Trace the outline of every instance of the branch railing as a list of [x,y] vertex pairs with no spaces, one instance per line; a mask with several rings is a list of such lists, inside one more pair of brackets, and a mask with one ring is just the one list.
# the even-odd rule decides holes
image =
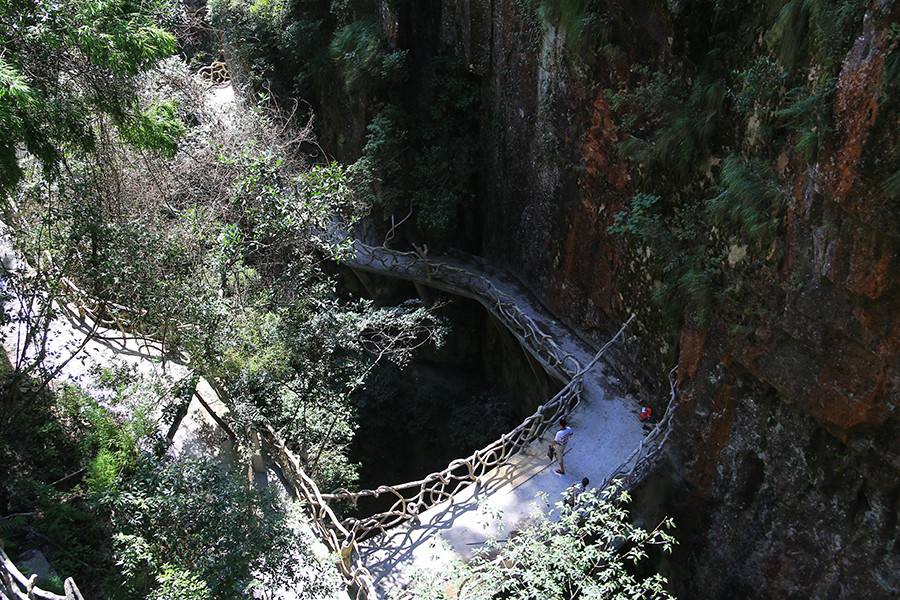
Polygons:
[[662,453],[671,432],[670,424],[678,405],[676,398],[677,391],[675,375],[677,370],[677,366],[669,372],[670,394],[665,414],[648,434],[643,437],[639,445],[620,465],[617,469],[607,476],[598,489],[603,489],[617,480],[619,489],[630,490],[637,486],[655,467]]
[[[372,246],[354,239],[347,248],[335,252],[337,260],[351,267],[383,274],[388,273],[398,277],[416,281],[474,299],[480,303],[511,331],[514,335],[544,367],[564,381],[570,381],[582,367],[572,353],[565,350],[529,315],[522,310],[514,298],[502,290],[489,278],[443,261],[434,261],[416,252],[406,252]],[[341,244],[340,234],[333,234],[331,242]]]
[[[356,600],[372,600],[377,597],[372,575],[364,566],[354,563],[358,553],[358,542],[419,517],[424,510],[449,499],[462,487],[479,481],[484,474],[509,462],[510,458],[543,435],[549,427],[575,408],[583,396],[585,373],[591,370],[610,346],[620,338],[635,316],[631,317],[585,366],[572,353],[566,351],[527,314],[520,309],[514,298],[502,290],[489,278],[443,261],[430,260],[420,253],[396,251],[352,240],[349,253],[341,252],[336,258],[352,267],[420,282],[477,300],[494,315],[545,368],[567,383],[557,394],[514,429],[468,457],[454,460],[444,469],[417,481],[359,491],[338,490],[330,494],[322,494],[315,482],[304,471],[301,463],[269,425],[261,430],[261,438],[289,482],[297,498],[305,504],[315,531],[331,552],[340,557],[338,569]],[[89,319],[107,329],[119,332],[122,340],[137,338],[162,350],[162,344],[148,337],[154,333],[144,320],[145,312],[114,304],[93,300],[68,279],[63,278],[65,302],[61,303],[67,313],[82,320]],[[607,480],[620,479],[626,488],[633,487],[651,471],[669,435],[669,424],[675,407],[673,382],[672,394],[666,414],[640,445]],[[394,500],[388,510],[367,517],[340,519],[329,505],[329,501],[348,501],[353,504],[366,497],[377,498],[383,495]],[[68,578],[65,597],[31,587],[33,597],[19,593],[18,598],[44,598],[48,600],[83,600],[74,583]],[[4,567],[0,574],[27,587],[28,580],[17,571],[19,577],[11,576],[10,561],[3,553]]]
[[113,302],[99,300],[81,289],[69,277],[61,277],[61,299],[57,304],[65,314],[72,318],[100,326],[92,337],[103,341],[124,344],[131,340],[139,341],[142,347],[149,348],[163,356],[167,353],[166,341],[175,330],[170,330],[167,324],[160,325],[149,322],[147,310],[140,310]]
[[330,552],[339,557],[338,568],[349,590],[357,600],[374,600],[378,597],[374,587],[374,578],[366,568],[359,564],[354,565],[354,559],[359,556],[356,534],[344,526],[324,498],[314,480],[306,474],[298,457],[290,451],[272,427],[267,424],[261,429],[261,438],[269,453],[279,466],[284,476],[293,489],[295,496],[305,504],[314,529]]
[[42,589],[36,585],[37,575],[33,574],[27,577],[18,569],[2,548],[0,548],[0,592],[2,592],[12,600],[85,600],[71,576],[64,581],[64,589],[65,595],[61,595]]
[[360,519],[351,517],[342,521],[342,527],[352,533],[356,539],[361,540],[380,534],[407,521],[417,519],[422,512],[433,506],[450,499],[461,487],[478,481],[482,475],[509,462],[510,458],[529,444],[543,435],[549,427],[573,409],[581,399],[583,387],[582,377],[577,377],[568,384],[549,402],[541,407],[514,429],[497,440],[467,457],[451,461],[444,470],[430,474],[423,479],[402,484],[352,492],[343,490],[321,496],[324,501],[347,501],[356,504],[360,498],[385,496],[394,500],[388,510]]

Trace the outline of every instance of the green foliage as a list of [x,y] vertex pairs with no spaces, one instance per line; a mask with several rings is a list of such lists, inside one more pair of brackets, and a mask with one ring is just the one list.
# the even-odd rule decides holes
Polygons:
[[759,56],[746,69],[738,70],[733,73],[734,83],[728,92],[735,111],[741,119],[749,124],[753,119],[757,123],[752,142],[767,143],[772,137],[772,129],[773,113],[781,100],[786,75],[777,61],[767,56]]
[[81,390],[72,386],[66,385],[61,387],[58,396],[59,407],[65,419],[78,429],[83,454],[90,458],[86,465],[85,484],[90,497],[98,498],[114,493],[119,479],[133,469],[137,461],[142,440],[149,438],[155,430],[155,424],[150,420],[146,407],[138,407],[127,421],[118,423],[109,411]]
[[811,93],[807,87],[803,86],[790,90],[787,95],[787,105],[774,112],[774,117],[779,120],[791,131],[796,135],[795,149],[811,164],[815,161],[822,141],[831,131],[831,110],[835,88],[835,80],[826,80],[820,84],[818,90]]
[[165,6],[163,1],[136,4],[128,0],[66,0],[56,3],[43,0],[5,0],[0,6],[0,37],[4,42],[4,55],[0,62],[0,123],[6,134],[0,146],[0,188],[9,191],[23,176],[16,150],[18,144],[40,162],[46,172],[53,172],[65,157],[92,151],[101,140],[99,124],[106,118],[118,126],[151,129],[137,138],[150,148],[167,151],[170,141],[171,127],[160,127],[160,109],[144,111],[135,92],[135,77],[175,51],[175,38],[160,28],[157,21]]
[[539,11],[543,19],[556,23],[571,39],[576,40],[581,35],[592,16],[592,0],[539,0]]
[[653,195],[639,193],[632,198],[629,210],[617,213],[614,217],[614,224],[607,230],[613,234],[630,234],[644,239],[651,240],[658,238],[662,225],[660,215],[653,210],[661,198]]
[[71,32],[69,43],[73,42],[88,58],[93,65],[107,69],[112,72],[121,72],[131,75],[137,75],[161,59],[173,54],[176,49],[176,41],[173,35],[161,29],[154,21],[154,9],[161,5],[150,2],[145,6],[137,7],[127,0],[102,1],[82,1],[73,3],[75,30]]
[[758,161],[748,161],[732,155],[725,158],[720,169],[720,192],[704,204],[666,202],[659,196],[642,193],[633,196],[629,208],[615,215],[610,233],[624,236],[635,243],[635,254],[647,256],[643,265],[659,283],[655,288],[653,299],[669,323],[676,329],[686,317],[699,326],[705,324],[726,299],[727,271],[724,266],[728,243],[745,242],[751,246],[753,255],[760,257],[766,255],[781,226],[787,198],[770,169]]
[[[617,149],[630,162],[635,191],[630,208],[616,216],[610,231],[624,236],[631,248],[636,281],[651,276],[658,313],[676,329],[687,317],[703,323],[716,309],[718,317],[746,325],[744,317],[755,312],[745,279],[764,276],[778,256],[772,243],[781,228],[787,196],[779,177],[795,177],[795,155],[813,165],[832,132],[835,82],[843,57],[861,29],[865,1],[817,2],[813,0],[775,0],[771,2],[714,3],[710,10],[686,4],[673,13],[673,37],[670,47],[680,61],[667,60],[664,68],[640,65],[632,66],[632,82],[627,88],[606,91],[622,139]],[[747,246],[747,258],[740,266],[726,262],[731,249]],[[868,159],[873,165],[885,160],[893,145],[887,135],[881,138],[882,154]],[[693,37],[697,28],[705,30],[702,53]],[[774,174],[776,163],[782,175]]]
[[152,104],[132,117],[131,121],[120,126],[119,130],[124,140],[139,148],[155,150],[169,157],[174,156],[178,148],[178,141],[184,136],[186,129],[178,116],[176,103],[172,100]]
[[341,74],[348,93],[352,93],[365,84],[367,79],[372,79],[380,73],[383,62],[382,53],[382,38],[379,24],[373,20],[357,20],[336,31],[329,46],[329,51]]
[[477,123],[478,88],[469,79],[458,61],[439,57],[432,59],[423,78],[421,93],[410,103],[388,105],[372,119],[367,128],[367,139],[361,158],[349,169],[357,196],[363,204],[379,207],[386,221],[395,223],[413,214],[416,233],[438,244],[445,244],[457,229],[459,212],[470,199],[476,161],[475,134]]
[[848,45],[853,38],[852,33],[855,27],[860,23],[867,3],[862,0],[844,0],[837,2],[822,2],[815,0],[789,0],[782,7],[772,26],[766,34],[766,43],[776,54],[782,65],[789,71],[793,71],[812,54],[818,63],[830,69],[839,64]]
[[[114,590],[117,577],[110,553],[108,513],[103,504],[120,493],[121,483],[132,475],[142,453],[154,450],[156,425],[147,418],[149,406],[167,403],[155,384],[129,376],[127,385],[123,374],[108,372],[98,380],[100,385],[91,392],[119,411],[115,414],[100,404],[96,398],[71,385],[61,385],[53,392],[31,397],[15,423],[20,435],[13,436],[5,429],[0,436],[0,469],[9,474],[0,484],[8,504],[6,510],[31,515],[16,522],[2,535],[23,549],[35,547],[36,541],[59,573],[76,578],[84,593],[100,597],[114,597],[113,592],[101,594],[100,590]],[[5,398],[5,407],[15,407],[14,398]]]
[[110,500],[116,555],[124,576],[123,587],[134,597],[144,597],[160,586],[156,597],[165,598],[181,588],[199,597],[230,598],[249,597],[255,573],[262,574],[270,586],[293,585],[296,580],[292,550],[304,550],[295,546],[287,515],[271,491],[258,491],[247,487],[237,474],[226,473],[217,463],[201,460],[183,460],[172,462],[145,462],[123,486],[122,492]]
[[652,136],[643,139],[637,135],[625,139],[618,147],[621,152],[640,167],[641,171],[655,178],[663,177],[674,183],[683,183],[692,179],[710,153],[719,133],[723,108],[726,98],[726,88],[723,81],[696,80],[686,95],[673,80],[658,71],[652,75],[646,83],[627,93],[611,94],[613,109],[620,109],[627,106],[634,107],[646,114],[643,118],[660,124],[652,132]]
[[147,600],[208,600],[212,598],[209,588],[205,582],[197,575],[165,564],[157,577],[159,587],[152,591]]
[[354,190],[361,203],[368,206],[379,204],[392,208],[399,206],[406,195],[402,182],[403,170],[402,155],[407,145],[408,132],[401,123],[403,112],[398,106],[388,105],[372,118],[367,127],[366,141],[361,158],[348,168]]
[[660,283],[655,287],[652,299],[657,307],[674,327],[679,326],[687,308],[691,310],[690,319],[699,324],[705,323],[709,317],[720,278],[720,261],[710,249],[708,227],[704,220],[704,213],[692,204],[675,207],[673,214],[666,214],[671,209],[657,196],[639,193],[632,197],[629,208],[616,214],[608,232],[617,235],[622,235],[635,242],[637,255],[645,254],[647,261],[645,267],[651,271]]
[[250,17],[273,28],[282,26],[287,16],[288,4],[285,0],[255,0],[249,4],[248,12]]
[[[635,575],[635,566],[647,561],[654,546],[668,554],[675,542],[670,532],[675,526],[668,518],[650,532],[632,524],[626,508],[629,496],[614,485],[602,491],[590,490],[577,496],[572,507],[561,501],[555,505],[560,518],[551,518],[540,510],[527,525],[503,543],[489,543],[468,563],[461,562],[416,574],[415,597],[432,600],[454,597],[479,598],[599,598],[621,600],[633,598],[668,599],[673,598],[666,590],[666,579],[657,573],[644,577]],[[454,590],[454,596],[448,595],[448,590]]]
[[782,221],[783,210],[786,205],[786,194],[777,184],[766,167],[760,164],[741,160],[738,156],[730,155],[724,160],[721,172],[722,191],[708,203],[708,214],[712,223],[716,226],[750,241],[761,251],[771,243],[777,233]]
[[257,92],[271,89],[277,94],[290,94],[294,96],[309,96],[311,84],[321,81],[329,76],[329,64],[328,41],[333,25],[327,1],[285,0],[255,0],[249,3],[238,0],[210,0],[208,7],[211,23],[223,32],[225,42],[235,53],[252,89]]

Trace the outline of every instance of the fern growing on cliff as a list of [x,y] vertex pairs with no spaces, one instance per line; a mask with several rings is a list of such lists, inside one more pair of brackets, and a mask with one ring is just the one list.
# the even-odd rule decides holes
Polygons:
[[591,19],[592,15],[590,6],[592,0],[540,0],[539,12],[544,19],[558,25],[559,29],[565,33],[571,41],[575,41],[580,37]]
[[831,109],[835,86],[834,79],[827,79],[812,92],[805,86],[794,88],[788,92],[787,98],[788,104],[784,107],[774,112],[775,119],[783,123],[787,129],[795,134],[795,148],[805,159],[809,163],[814,162],[823,139],[832,130],[831,123]]
[[679,92],[677,84],[658,71],[651,76],[645,84],[626,94],[621,94],[612,100],[614,106],[630,106],[643,114],[642,122],[660,120],[660,125],[653,136],[643,139],[637,135],[627,137],[617,148],[625,157],[639,164],[647,175],[656,180],[663,179],[675,182],[684,182],[690,180],[710,153],[717,134],[726,98],[726,87],[723,81],[697,79],[687,93]]
[[357,20],[343,27],[336,32],[329,45],[330,54],[338,67],[348,91],[352,91],[364,83],[366,79],[374,75],[381,63],[381,36],[377,22],[370,20]]
[[707,203],[707,214],[711,223],[727,232],[743,237],[761,249],[771,243],[778,231],[785,202],[785,194],[773,179],[766,167],[756,162],[745,161],[734,155],[730,155],[724,160],[720,176],[721,192]]
[[818,63],[830,70],[839,63],[857,28],[861,23],[866,4],[865,0],[845,0],[838,2],[828,2],[820,0],[789,0],[782,8],[765,38],[767,44],[775,53],[785,68],[791,72],[807,59],[811,53],[815,55]]

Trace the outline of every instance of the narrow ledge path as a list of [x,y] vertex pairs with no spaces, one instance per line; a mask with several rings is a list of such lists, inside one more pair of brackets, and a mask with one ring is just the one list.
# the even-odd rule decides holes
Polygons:
[[[556,463],[548,460],[547,445],[555,427],[492,470],[456,491],[451,498],[426,509],[418,518],[359,542],[359,560],[370,572],[380,597],[398,597],[415,577],[427,577],[430,572],[441,572],[451,561],[468,559],[490,538],[502,539],[521,526],[534,511],[550,512],[566,488],[587,476],[594,486],[605,481],[633,456],[645,437],[634,401],[615,391],[617,381],[600,361],[584,373],[581,399],[568,418],[575,432],[565,457],[566,475],[555,474]],[[514,277],[474,257],[432,258],[354,242],[339,261],[355,270],[397,277],[477,300],[494,314],[511,304],[518,313],[513,319],[530,321],[543,335],[524,336],[507,322],[508,313],[499,318],[546,369],[567,384],[574,372],[591,363],[595,353],[576,333],[556,318]],[[549,343],[555,356],[564,359],[555,361],[544,351]]]

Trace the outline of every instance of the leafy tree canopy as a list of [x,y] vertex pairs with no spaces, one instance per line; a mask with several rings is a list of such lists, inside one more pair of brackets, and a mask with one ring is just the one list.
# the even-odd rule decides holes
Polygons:
[[105,134],[99,118],[107,118],[130,141],[138,146],[170,152],[179,129],[170,106],[143,107],[137,99],[134,78],[176,51],[176,39],[159,25],[171,9],[168,0],[137,1],[133,0],[0,0],[0,127],[5,132],[0,147],[0,188],[10,190],[22,177],[21,157],[16,154],[21,147],[39,160],[45,171],[53,172],[69,153],[79,155],[91,151]]

